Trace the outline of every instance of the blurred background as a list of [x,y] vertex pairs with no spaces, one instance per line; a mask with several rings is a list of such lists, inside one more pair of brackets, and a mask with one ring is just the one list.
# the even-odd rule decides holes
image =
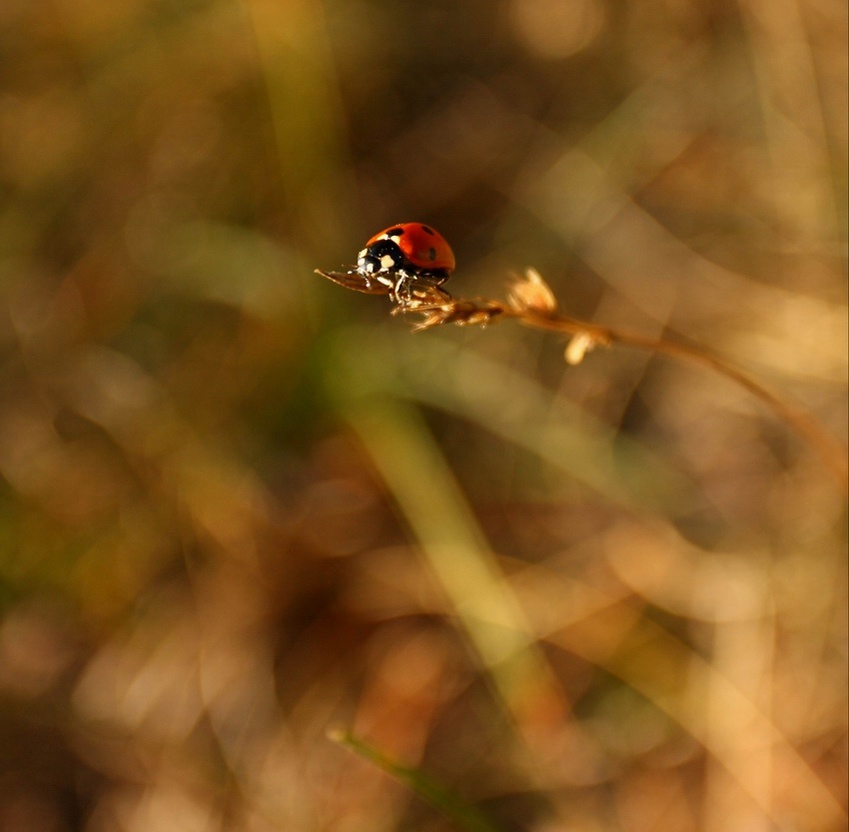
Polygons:
[[348,292],[311,273],[352,263],[366,238],[396,221],[431,222],[453,245],[459,266],[448,287],[457,296],[502,298],[509,274],[536,266],[571,315],[690,341],[726,356],[846,441],[847,7],[837,0],[436,0],[427,4],[373,0],[2,0],[0,15],[0,828],[5,832],[240,832],[473,829],[451,822],[378,768],[326,736],[340,726],[484,810],[493,830],[820,831],[846,828],[846,497],[814,452],[745,390],[701,368],[623,348],[594,352],[577,368],[563,362],[564,339],[507,322],[488,329],[445,327],[414,336],[385,299]]

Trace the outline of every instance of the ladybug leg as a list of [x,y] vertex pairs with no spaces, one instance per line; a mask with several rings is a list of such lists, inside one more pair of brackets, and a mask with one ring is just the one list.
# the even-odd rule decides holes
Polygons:
[[394,293],[395,293],[398,281],[392,279],[392,277],[385,274],[377,274],[375,278],[377,282],[388,289],[388,293],[394,298]]
[[396,280],[395,285],[390,295],[395,303],[404,308],[411,309],[445,303],[451,301],[451,295],[441,288],[438,283],[423,276],[419,278],[402,272]]
[[393,301],[401,305],[407,305],[412,302],[414,294],[414,285],[413,280],[407,272],[402,270],[398,272],[391,289],[390,294]]

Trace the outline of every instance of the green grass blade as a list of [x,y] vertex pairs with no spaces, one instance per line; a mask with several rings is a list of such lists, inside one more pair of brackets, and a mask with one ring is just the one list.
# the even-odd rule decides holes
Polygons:
[[504,832],[478,808],[462,799],[452,791],[417,769],[405,766],[392,759],[378,749],[347,731],[339,729],[328,732],[329,738],[365,759],[402,784],[454,822],[463,830],[470,832]]

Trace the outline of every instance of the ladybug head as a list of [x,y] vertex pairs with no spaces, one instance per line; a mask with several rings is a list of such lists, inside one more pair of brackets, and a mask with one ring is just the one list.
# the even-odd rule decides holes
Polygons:
[[369,245],[359,253],[357,263],[357,270],[364,274],[371,274],[379,272],[389,272],[396,271],[403,267],[405,260],[403,253],[396,242],[391,239],[379,239]]

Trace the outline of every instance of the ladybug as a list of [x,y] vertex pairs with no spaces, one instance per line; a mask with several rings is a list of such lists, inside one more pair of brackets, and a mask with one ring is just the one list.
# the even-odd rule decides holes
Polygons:
[[358,254],[357,265],[346,273],[317,272],[347,287],[373,294],[389,294],[395,301],[403,304],[411,301],[416,294],[417,287],[426,289],[439,286],[447,280],[455,268],[455,259],[452,249],[441,234],[426,224],[411,222],[391,226],[372,236]]
[[446,281],[455,268],[454,254],[444,237],[431,227],[421,223],[403,223],[388,228],[371,237],[358,255],[357,271],[365,277],[374,275],[377,280],[397,290],[400,276],[402,280],[405,276],[438,285]]

